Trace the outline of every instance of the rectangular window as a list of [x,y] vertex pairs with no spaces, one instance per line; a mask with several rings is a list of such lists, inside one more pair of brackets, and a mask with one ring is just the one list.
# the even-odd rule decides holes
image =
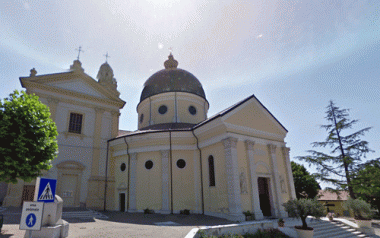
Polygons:
[[209,186],[215,186],[215,173],[214,164],[214,160],[213,156],[211,156],[208,158],[209,170]]
[[82,124],[82,120],[83,116],[82,114],[74,113],[70,113],[69,131],[69,132],[74,133],[81,134]]

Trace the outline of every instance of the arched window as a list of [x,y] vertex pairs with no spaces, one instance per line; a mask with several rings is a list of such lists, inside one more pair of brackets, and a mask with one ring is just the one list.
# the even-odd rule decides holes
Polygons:
[[211,186],[215,186],[215,172],[214,163],[214,159],[212,155],[210,155],[208,159],[209,171],[209,184],[210,188]]

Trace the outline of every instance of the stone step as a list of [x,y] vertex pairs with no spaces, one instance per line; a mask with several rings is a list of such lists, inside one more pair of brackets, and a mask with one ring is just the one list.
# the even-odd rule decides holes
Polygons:
[[312,225],[311,225],[314,229],[314,238],[332,238],[330,237],[339,238],[365,238],[370,237],[361,232],[345,224],[338,221],[318,221],[320,222],[316,222]]

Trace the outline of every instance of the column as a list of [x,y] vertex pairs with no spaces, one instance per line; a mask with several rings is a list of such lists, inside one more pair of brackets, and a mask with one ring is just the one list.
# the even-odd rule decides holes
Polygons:
[[248,157],[250,175],[251,189],[251,194],[252,210],[255,215],[255,219],[260,220],[258,219],[263,219],[263,215],[262,211],[260,207],[260,203],[258,187],[258,179],[256,175],[256,170],[254,158],[254,142],[252,141],[247,140],[245,143]]
[[162,204],[161,213],[168,214],[170,214],[170,194],[169,177],[170,179],[169,172],[169,150],[164,150],[166,151],[161,151],[162,165]]
[[289,154],[290,148],[284,147],[282,147],[283,152],[285,161],[287,174],[288,180],[288,191],[290,191],[290,198],[292,199],[296,199],[296,195],[295,190],[293,177],[290,160],[289,158]]
[[136,212],[136,194],[137,176],[137,153],[132,153],[130,156],[130,178],[130,182],[129,187],[130,185],[129,192],[129,210],[127,211],[132,212]]
[[237,143],[237,139],[230,137],[222,140],[224,147],[226,163],[226,170],[227,178],[228,194],[229,210],[229,214],[232,220],[238,220],[240,221],[245,220],[245,216],[242,214],[241,203],[240,191],[239,176],[238,165],[237,148],[236,150]]
[[287,215],[282,205],[282,197],[280,183],[278,167],[277,163],[276,152],[276,146],[272,144],[269,144],[268,147],[270,158],[271,158],[273,175],[274,180],[272,184],[274,185],[274,189],[272,190],[276,193],[271,195],[274,195],[275,207],[275,215],[279,217],[287,217]]

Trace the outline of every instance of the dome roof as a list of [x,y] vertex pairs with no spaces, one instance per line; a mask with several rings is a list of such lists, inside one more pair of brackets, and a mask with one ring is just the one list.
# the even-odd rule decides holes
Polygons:
[[168,60],[164,62],[165,69],[159,71],[154,74],[145,82],[143,91],[141,95],[140,102],[147,98],[161,93],[172,92],[185,92],[195,94],[205,99],[206,99],[204,91],[200,82],[194,75],[187,71],[182,69],[177,68],[178,63],[173,57],[171,53]]

